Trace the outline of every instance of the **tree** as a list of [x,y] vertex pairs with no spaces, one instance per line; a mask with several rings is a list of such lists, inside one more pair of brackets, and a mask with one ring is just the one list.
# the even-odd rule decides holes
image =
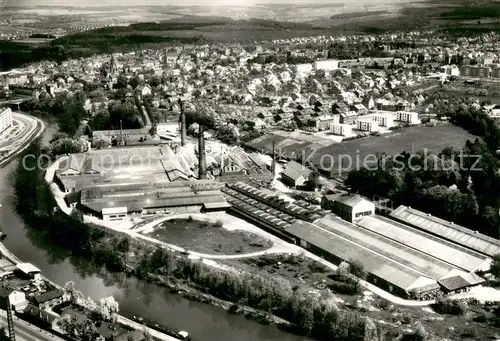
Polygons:
[[425,341],[427,337],[427,334],[425,329],[422,324],[418,323],[415,330],[414,334],[413,334],[415,341]]
[[149,79],[149,83],[152,87],[156,87],[160,85],[161,83],[161,79],[160,77],[155,75],[156,76],[151,77],[150,81]]
[[77,336],[77,328],[75,322],[75,320],[73,316],[69,314],[65,314],[67,315],[64,315],[59,319],[57,323],[59,327],[64,333],[69,335],[73,337]]
[[492,257],[493,260],[490,269],[491,274],[492,274],[497,280],[500,279],[500,254],[497,254]]
[[116,89],[125,89],[127,86],[128,81],[126,75],[122,73],[118,76],[117,83],[115,86]]
[[93,321],[89,319],[86,319],[82,324],[77,327],[76,332],[78,336],[81,340],[94,340],[97,338],[98,334],[97,329]]
[[199,124],[197,123],[192,123],[189,127],[187,133],[192,136],[197,137],[199,130]]
[[72,302],[76,304],[80,302],[84,299],[84,297],[83,293],[82,293],[76,289],[75,283],[74,281],[70,281],[65,284],[63,289],[65,293],[66,293],[71,296],[70,297]]
[[355,276],[361,279],[363,279],[366,277],[366,273],[365,273],[363,264],[360,261],[356,260],[351,260],[349,264],[350,266],[350,273]]
[[320,175],[318,171],[317,170],[313,170],[309,175],[308,179],[307,180],[306,185],[305,187],[309,190],[314,190],[320,186],[319,179],[320,181]]
[[115,300],[113,296],[103,298],[99,300],[99,311],[103,319],[114,322],[116,322],[117,314],[119,311],[119,305],[117,301]]
[[133,76],[135,77],[132,77],[129,81],[130,86],[134,89],[138,87],[141,82],[138,76]]
[[10,337],[9,337],[7,332],[5,328],[6,327],[2,327],[1,329],[0,327],[0,341],[10,341]]

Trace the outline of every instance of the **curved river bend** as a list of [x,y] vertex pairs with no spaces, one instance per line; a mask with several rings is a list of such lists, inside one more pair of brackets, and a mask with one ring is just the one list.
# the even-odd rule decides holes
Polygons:
[[[13,196],[13,189],[11,185],[10,175],[17,162],[13,162],[0,170],[0,197],[2,206],[0,210],[1,217],[0,226],[7,235],[4,245],[23,261],[30,262],[40,268],[45,276],[62,285],[71,280],[75,282],[78,289],[95,300],[112,295],[120,302],[120,312],[126,316],[138,315],[154,320],[175,330],[187,330],[195,341],[303,341],[305,338],[286,333],[272,326],[262,325],[254,321],[249,320],[242,316],[229,314],[222,309],[209,305],[188,300],[179,295],[171,294],[167,290],[156,285],[139,282],[136,278],[120,279],[114,279],[107,275],[102,276],[85,274],[85,264],[78,264],[78,260],[57,260],[57,254],[49,244],[40,240],[32,230],[28,230],[12,206]],[[56,130],[48,125],[43,141],[48,142]]]

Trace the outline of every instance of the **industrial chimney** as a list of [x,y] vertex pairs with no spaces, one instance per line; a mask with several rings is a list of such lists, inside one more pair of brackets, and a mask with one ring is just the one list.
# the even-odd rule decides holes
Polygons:
[[199,159],[199,177],[198,175],[199,180],[203,179],[207,179],[207,173],[206,156],[205,149],[204,132],[203,125],[199,123],[199,143],[198,147]]
[[180,115],[181,130],[180,128],[181,136],[181,146],[185,146],[186,144],[186,119],[184,109],[184,103],[180,97],[178,101],[179,102],[180,110]]
[[273,140],[272,145],[272,158],[271,171],[274,177],[276,174],[276,164],[275,147],[275,143]]

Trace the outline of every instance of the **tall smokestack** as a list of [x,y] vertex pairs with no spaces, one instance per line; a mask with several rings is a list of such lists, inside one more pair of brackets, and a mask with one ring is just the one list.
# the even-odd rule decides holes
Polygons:
[[199,143],[198,147],[199,159],[199,174],[198,178],[201,180],[202,179],[207,179],[207,175],[206,156],[205,149],[204,132],[203,125],[199,123]]
[[273,140],[272,145],[272,158],[271,171],[274,177],[275,174],[276,176],[276,164],[275,147],[275,143]]
[[178,101],[179,102],[181,115],[180,117],[181,125],[181,130],[180,128],[181,134],[181,146],[185,146],[186,144],[186,121],[184,109],[184,103],[180,97]]

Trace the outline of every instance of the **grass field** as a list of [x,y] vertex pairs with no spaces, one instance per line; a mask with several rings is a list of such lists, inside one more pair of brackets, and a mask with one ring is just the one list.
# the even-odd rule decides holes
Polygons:
[[219,224],[187,219],[172,219],[164,222],[157,226],[153,232],[146,234],[150,237],[175,245],[191,251],[210,254],[223,254],[227,255],[251,253],[261,251],[268,249],[272,246],[272,242],[260,236],[244,231],[229,231]]
[[[427,151],[430,153],[435,152],[439,152],[446,147],[462,148],[467,140],[476,138],[463,129],[454,125],[447,123],[440,123],[433,127],[421,126],[410,127],[395,131],[379,136],[372,136],[365,138],[347,141],[343,143],[335,144],[317,150],[310,159],[318,168],[334,173],[345,172],[356,167],[362,167],[365,162],[369,164],[374,161],[375,156],[381,153],[389,155],[395,155],[404,151],[409,152]],[[353,163],[348,168],[350,159]]]

